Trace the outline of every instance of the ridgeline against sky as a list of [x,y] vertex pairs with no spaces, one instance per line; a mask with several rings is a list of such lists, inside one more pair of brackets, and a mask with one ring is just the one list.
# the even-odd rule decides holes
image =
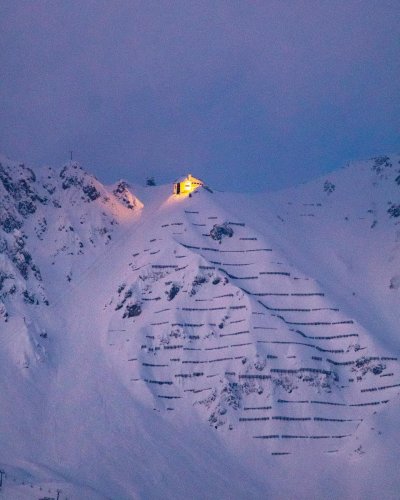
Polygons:
[[342,165],[348,160],[399,150],[400,3],[396,1],[216,2],[198,1],[70,1],[66,2],[2,0],[0,7],[0,59],[2,71],[0,82],[0,152],[36,164],[62,164],[74,150],[74,156],[106,183],[122,177],[141,184],[150,174],[159,182],[168,182],[189,170],[218,189],[239,190],[274,189],[304,181]]

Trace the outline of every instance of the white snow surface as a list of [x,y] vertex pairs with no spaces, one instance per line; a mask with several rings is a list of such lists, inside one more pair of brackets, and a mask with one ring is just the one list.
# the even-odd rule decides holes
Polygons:
[[233,194],[199,189],[190,197],[172,196],[172,185],[141,188],[121,181],[107,188],[76,164],[34,170],[0,156],[0,469],[3,473],[0,499],[56,498],[69,499],[200,498],[244,499],[251,498],[363,498],[398,498],[400,489],[398,424],[400,383],[400,156],[392,155],[352,164],[313,182],[277,193]]

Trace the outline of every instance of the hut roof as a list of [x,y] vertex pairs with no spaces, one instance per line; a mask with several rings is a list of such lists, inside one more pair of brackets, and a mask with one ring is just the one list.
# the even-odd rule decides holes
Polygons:
[[188,176],[182,176],[180,177],[176,179],[175,179],[174,183],[176,183],[185,182],[188,178]]

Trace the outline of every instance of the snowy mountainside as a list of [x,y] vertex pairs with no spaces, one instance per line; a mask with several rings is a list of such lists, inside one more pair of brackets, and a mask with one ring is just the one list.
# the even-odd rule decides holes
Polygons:
[[[122,282],[107,309],[114,308],[106,338],[116,364],[123,373],[125,383],[135,392],[144,384],[156,411],[178,411],[182,399],[183,411],[188,411],[183,402],[187,400],[202,413],[215,428],[226,426],[230,431],[248,429],[249,437],[276,440],[276,449],[282,452],[282,439],[330,440],[336,441],[350,436],[357,427],[368,407],[384,404],[398,386],[397,358],[389,356],[375,346],[373,340],[363,328],[340,311],[326,296],[316,282],[291,266],[262,235],[247,227],[244,221],[232,221],[207,192],[200,192],[184,202],[170,201],[180,208],[152,225],[145,247],[133,254],[128,266],[133,279]],[[304,416],[303,404],[318,408],[315,416]],[[369,397],[378,390],[379,399]],[[293,448],[288,444],[283,451]]]
[[316,181],[281,192],[264,195],[256,195],[249,203],[260,215],[260,224],[272,231],[292,262],[324,284],[325,290],[363,324],[368,323],[368,328],[374,332],[374,337],[392,349],[399,349],[399,338],[398,334],[400,301],[399,294],[400,262],[400,155],[390,155],[353,163]]
[[[173,197],[170,186],[132,189],[123,181],[108,189],[75,164],[36,172],[2,158],[0,190],[3,248],[1,258],[3,316],[1,320],[0,367],[4,405],[0,412],[1,468],[10,474],[3,489],[8,498],[29,498],[48,487],[53,494],[58,486],[67,498],[202,498],[216,496],[223,498],[278,498],[296,495],[297,499],[321,495],[328,487],[335,499],[354,493],[361,498],[376,498],[375,475],[361,473],[365,466],[387,474],[386,498],[393,498],[399,483],[393,465],[397,449],[384,450],[396,437],[395,418],[400,387],[398,322],[399,290],[395,285],[398,272],[398,157],[386,157],[354,165],[321,180],[280,193],[253,195],[218,193],[200,189],[190,197]],[[13,239],[22,238],[26,273],[19,270]],[[25,289],[36,297],[32,303],[25,302]],[[376,465],[375,455],[388,463]],[[45,218],[45,231],[37,230]]]
[[[2,157],[0,163],[0,248],[1,252],[0,281],[0,315],[7,331],[15,329],[13,322],[18,321],[18,329],[26,330],[27,344],[33,343],[35,356],[41,358],[45,349],[46,331],[39,325],[43,310],[49,307],[57,292],[71,281],[74,272],[79,273],[80,269],[87,267],[97,253],[102,251],[111,240],[114,233],[118,234],[118,225],[134,218],[142,205],[130,192],[126,183],[120,181],[110,193],[94,178],[85,172],[75,163],[70,163],[58,171],[50,167],[42,169],[35,174],[31,168]],[[21,354],[24,364],[29,364],[27,352]]]

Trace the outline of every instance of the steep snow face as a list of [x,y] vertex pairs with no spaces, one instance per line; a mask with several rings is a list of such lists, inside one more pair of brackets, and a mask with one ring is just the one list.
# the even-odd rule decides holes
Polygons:
[[[322,496],[328,487],[335,499],[355,493],[363,498],[374,497],[374,474],[355,480],[365,464],[374,468],[373,448],[381,459],[395,429],[393,423],[399,395],[398,289],[395,280],[398,266],[397,217],[399,159],[387,157],[352,166],[309,185],[273,195],[234,195],[200,190],[184,200],[171,195],[171,186],[137,189],[141,203],[125,182],[106,188],[74,163],[58,171],[48,168],[37,173],[4,159],[0,172],[2,239],[0,292],[4,311],[0,324],[0,371],[5,408],[0,412],[1,466],[15,481],[4,481],[10,498],[24,498],[29,481],[34,491],[62,488],[64,496],[131,498],[138,497],[203,498],[210,495],[225,498],[264,498],[267,490],[272,498]],[[399,483],[390,462],[385,497],[394,499]],[[370,426],[383,431],[383,441]],[[397,455],[394,449],[387,456],[390,461]],[[380,414],[388,427],[381,430]],[[35,301],[25,301],[25,290]]]
[[373,334],[374,338],[392,350],[399,351],[399,339],[398,335],[400,300],[398,287],[400,263],[400,155],[391,155],[351,164],[341,170],[306,185],[277,193],[256,196],[249,201],[250,205],[260,216],[260,227],[273,231],[279,245],[283,248],[290,261],[308,274],[315,277],[323,286],[325,291]]
[[168,212],[155,216],[146,231],[144,246],[137,247],[126,266],[125,276],[105,310],[113,310],[106,335],[106,345],[125,384],[133,394],[139,395],[157,411],[176,414],[189,412],[192,407],[216,429],[227,429],[232,434],[239,433],[243,439],[266,439],[270,450],[277,453],[293,453],[293,439],[327,450],[340,447],[343,439],[350,438],[366,414],[387,403],[399,387],[397,359],[375,345],[370,333],[333,303],[316,281],[293,267],[275,247],[275,242],[248,225],[249,217],[242,213],[242,219],[234,219],[220,207],[215,195],[200,191],[186,201],[171,201]]
[[[96,179],[85,172],[75,163],[70,163],[58,171],[51,168],[45,168],[35,174],[31,168],[0,157],[0,320],[5,331],[20,330],[25,339],[21,350],[20,363],[25,366],[30,363],[29,358],[42,360],[46,347],[47,332],[41,325],[41,318],[52,301],[57,300],[65,285],[73,279],[73,275],[89,264],[97,253],[101,252],[110,242],[114,233],[118,236],[118,225],[134,218],[143,205],[129,191],[127,183],[121,183],[110,193]],[[11,340],[13,352],[19,351],[18,341]],[[16,327],[15,321],[23,323]]]

